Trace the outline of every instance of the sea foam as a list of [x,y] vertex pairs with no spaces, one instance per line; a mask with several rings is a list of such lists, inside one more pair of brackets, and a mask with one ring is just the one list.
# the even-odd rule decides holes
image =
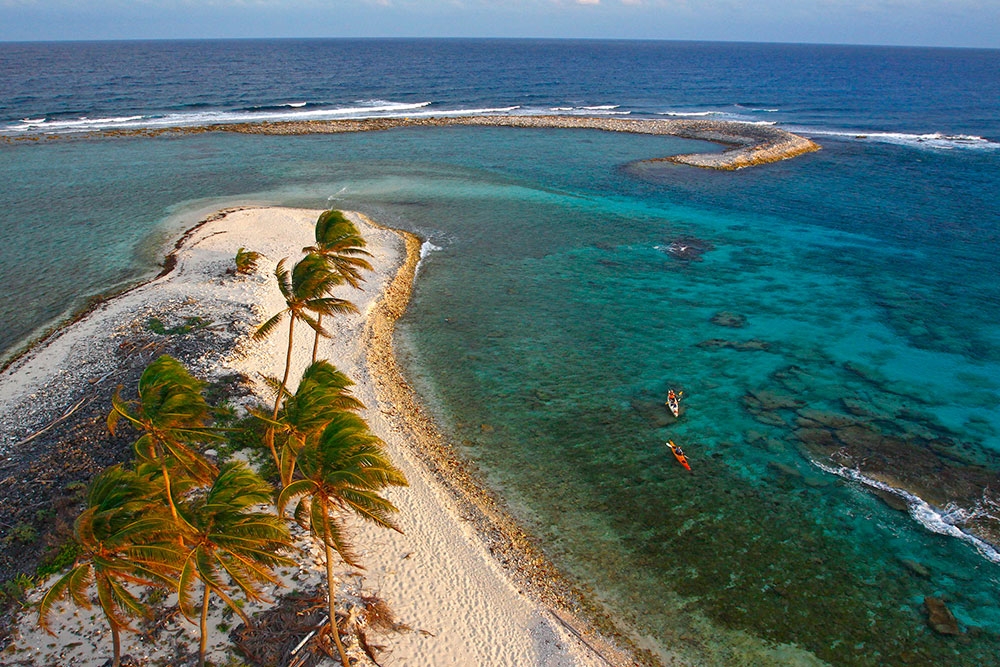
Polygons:
[[429,241],[424,241],[421,246],[419,255],[419,259],[414,269],[414,278],[418,274],[426,257],[433,252],[443,250],[440,246],[435,245]]
[[982,509],[970,511],[951,506],[941,510],[935,508],[919,497],[905,490],[896,488],[877,480],[868,477],[856,469],[829,465],[813,460],[814,465],[829,473],[899,497],[906,502],[911,517],[931,532],[959,539],[968,543],[975,547],[983,557],[992,562],[1000,564],[1000,552],[987,542],[963,530],[955,524],[963,523],[974,517],[977,511],[986,511]]
[[803,127],[789,130],[813,136],[822,136],[892,144],[923,148],[927,148],[943,150],[964,149],[979,150],[995,150],[1000,149],[1000,144],[980,136],[960,134],[948,134],[940,132],[918,134],[912,133],[878,131],[874,132],[835,130],[817,130]]

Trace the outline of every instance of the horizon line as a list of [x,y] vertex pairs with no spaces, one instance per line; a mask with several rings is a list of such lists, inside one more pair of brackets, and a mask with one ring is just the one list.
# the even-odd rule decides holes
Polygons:
[[244,36],[240,37],[131,37],[111,39],[40,39],[34,40],[0,39],[0,45],[15,44],[51,44],[183,42],[241,42],[266,41],[481,41],[584,42],[624,43],[629,42],[708,44],[843,47],[861,47],[895,49],[930,49],[984,51],[1000,51],[1000,47],[911,44],[890,44],[863,42],[822,42],[730,40],[659,38],[584,37],[478,36],[357,36],[299,37],[281,36],[275,37]]

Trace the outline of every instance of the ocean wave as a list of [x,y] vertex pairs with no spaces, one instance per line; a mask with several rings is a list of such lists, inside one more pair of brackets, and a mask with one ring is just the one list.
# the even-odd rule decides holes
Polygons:
[[718,111],[702,111],[694,112],[666,111],[664,112],[657,112],[657,115],[663,115],[675,117],[691,117],[718,116],[728,115],[724,112]]
[[508,113],[515,111],[521,108],[520,106],[508,106],[510,107],[487,108],[464,108],[445,110],[431,110],[406,114],[407,117],[422,117],[445,116],[486,115]]
[[282,111],[286,110],[290,108],[294,109],[323,107],[328,105],[320,103],[302,101],[304,102],[295,102],[267,105],[255,105],[244,108],[243,111],[252,112],[259,112]]
[[21,132],[42,131],[86,131],[95,129],[125,127],[130,126],[148,117],[137,115],[119,117],[97,118],[81,117],[69,120],[50,120],[46,118],[38,119],[24,119],[18,124],[12,124],[8,126],[9,130]]
[[[404,103],[379,100],[362,101],[352,106],[310,108],[307,102],[305,108],[292,103],[269,111],[252,110],[230,111],[210,110],[194,112],[182,112],[159,115],[138,115],[117,117],[62,119],[57,120],[43,119],[26,119],[9,125],[0,131],[16,133],[62,133],[124,129],[205,126],[236,123],[273,122],[303,120],[328,120],[348,118],[383,117],[406,114],[414,110],[430,106],[433,102]],[[444,113],[463,113],[467,111],[443,112]]]
[[1000,554],[995,547],[981,539],[961,529],[958,525],[972,518],[974,513],[951,506],[941,510],[936,509],[922,499],[915,495],[866,476],[858,470],[839,466],[832,466],[813,460],[814,465],[827,472],[872,488],[898,496],[906,502],[911,517],[931,532],[942,535],[957,538],[974,546],[984,558],[994,563],[1000,564]]
[[[224,124],[294,121],[405,117],[438,117],[504,114],[516,112],[523,107],[517,106],[438,109],[427,109],[433,102],[406,103],[390,102],[382,100],[359,101],[356,106],[314,108],[307,102],[305,107],[296,107],[297,103],[285,105],[270,110],[208,111],[172,113],[159,116],[136,116],[109,118],[82,118],[70,120],[27,119],[0,129],[0,132],[61,133],[125,129],[210,126]],[[606,110],[585,112],[593,114],[626,114],[631,113]]]
[[424,241],[422,244],[420,249],[418,262],[414,268],[414,278],[418,274],[425,259],[429,255],[433,252],[442,250],[442,247],[435,245],[429,241]]
[[547,114],[551,112],[566,115],[585,115],[589,116],[602,115],[630,115],[632,112],[628,110],[619,111],[620,105],[603,105],[599,106],[571,106],[549,107],[546,109],[533,109],[529,113]]
[[743,109],[752,113],[776,113],[781,110],[777,108],[762,108],[748,107],[741,105],[735,105],[739,108]]
[[792,130],[814,136],[822,136],[892,144],[923,148],[929,148],[943,150],[965,149],[978,150],[995,150],[1000,149],[1000,143],[979,136],[959,134],[948,134],[939,132],[922,134],[893,132],[875,132],[832,130],[816,130],[808,128],[799,128]]

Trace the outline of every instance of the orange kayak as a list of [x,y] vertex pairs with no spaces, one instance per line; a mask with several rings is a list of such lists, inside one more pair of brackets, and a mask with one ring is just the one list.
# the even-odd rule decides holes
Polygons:
[[679,446],[675,445],[672,441],[668,441],[667,443],[675,457],[682,466],[689,471],[691,471],[691,469],[686,456]]

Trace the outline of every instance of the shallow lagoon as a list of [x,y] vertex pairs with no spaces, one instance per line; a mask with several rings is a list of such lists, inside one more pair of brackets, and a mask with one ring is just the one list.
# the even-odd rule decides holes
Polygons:
[[[422,235],[438,248],[427,257],[399,340],[409,371],[454,441],[506,495],[560,563],[651,636],[708,665],[804,661],[802,649],[836,664],[924,663],[977,664],[995,662],[1000,621],[997,568],[966,541],[934,534],[866,490],[810,463],[818,450],[801,438],[803,408],[851,417],[912,444],[936,443],[935,457],[948,469],[995,472],[1000,395],[998,266],[995,153],[830,142],[822,153],[729,175],[673,166],[645,169],[634,161],[693,148],[692,141],[588,132],[450,128],[338,137],[243,137],[216,135],[150,140],[71,141],[0,147],[6,189],[0,196],[4,237],[20,240],[3,248],[1,312],[10,323],[6,347],[90,294],[148,272],[166,236],[197,209],[239,201],[354,208]],[[944,598],[965,633],[961,638],[939,636],[927,628],[923,597]],[[684,389],[682,418],[674,422],[662,404],[668,387]],[[681,470],[662,443],[669,437],[685,447],[695,472]],[[698,256],[670,251],[673,243],[699,249]],[[768,648],[753,637],[797,647]]]

